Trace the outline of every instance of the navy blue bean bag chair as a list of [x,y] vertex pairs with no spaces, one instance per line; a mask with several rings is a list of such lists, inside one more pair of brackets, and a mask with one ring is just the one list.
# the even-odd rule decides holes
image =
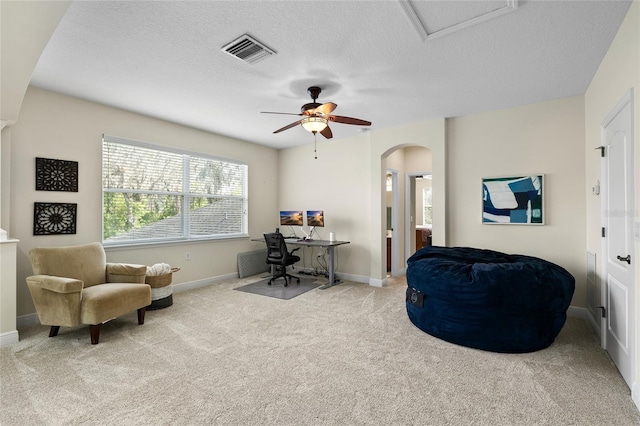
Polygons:
[[537,351],[552,344],[566,321],[566,312],[575,290],[575,279],[569,272],[557,265],[539,258],[521,255],[511,255],[489,250],[464,247],[446,247],[428,246],[422,248],[408,259],[406,309],[412,323],[426,333],[449,342],[473,348],[502,353],[521,353]]

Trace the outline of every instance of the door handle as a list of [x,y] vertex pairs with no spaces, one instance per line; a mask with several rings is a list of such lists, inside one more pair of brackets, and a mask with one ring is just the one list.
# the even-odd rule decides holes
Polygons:
[[618,254],[617,258],[619,261],[628,262],[626,263],[631,264],[631,260],[630,255],[628,255],[625,257],[619,256]]

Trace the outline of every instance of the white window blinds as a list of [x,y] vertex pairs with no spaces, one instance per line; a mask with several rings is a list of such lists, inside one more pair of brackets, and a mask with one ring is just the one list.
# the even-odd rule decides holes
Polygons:
[[246,165],[203,155],[150,145],[105,135],[103,139],[103,243],[123,245],[140,243],[212,238],[223,238],[247,235],[247,179],[248,169]]

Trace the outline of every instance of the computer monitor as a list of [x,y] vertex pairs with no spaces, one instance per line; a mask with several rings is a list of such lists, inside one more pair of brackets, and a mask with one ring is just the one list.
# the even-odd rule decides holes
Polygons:
[[321,210],[307,210],[306,214],[307,218],[307,225],[311,227],[324,227],[324,212]]
[[297,211],[285,210],[280,212],[280,226],[303,226],[303,211]]

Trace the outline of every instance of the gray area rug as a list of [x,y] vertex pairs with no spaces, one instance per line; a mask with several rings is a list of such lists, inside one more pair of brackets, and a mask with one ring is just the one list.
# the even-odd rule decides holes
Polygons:
[[268,285],[269,279],[265,279],[236,288],[235,290],[281,299],[287,300],[291,299],[317,287],[321,284],[316,278],[310,278],[300,277],[300,283],[298,284],[296,279],[289,279],[289,285],[285,287],[283,279],[278,279],[271,284],[273,285]]

